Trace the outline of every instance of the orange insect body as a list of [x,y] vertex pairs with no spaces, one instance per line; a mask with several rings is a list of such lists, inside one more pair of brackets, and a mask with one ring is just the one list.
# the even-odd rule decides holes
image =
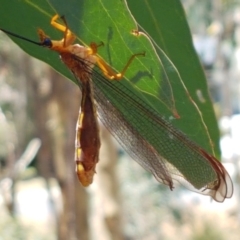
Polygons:
[[[51,24],[60,30],[64,31],[64,38],[59,41],[50,40],[41,29],[37,30],[42,44],[45,45],[49,44],[49,48],[59,53],[62,60],[71,71],[73,72],[77,79],[81,81],[82,89],[82,96],[81,107],[79,111],[79,115],[76,128],[75,150],[76,172],[79,180],[83,186],[87,186],[92,183],[96,165],[99,159],[99,150],[100,146],[99,129],[97,119],[96,109],[93,97],[92,89],[91,74],[90,69],[92,69],[96,63],[98,59],[96,55],[97,45],[92,44],[93,48],[87,48],[78,44],[71,45],[75,40],[75,35],[71,33],[66,26],[64,26],[55,22],[58,17],[57,15],[52,18]],[[83,61],[77,61],[74,57],[77,57]]]
[[82,100],[76,129],[75,152],[76,170],[79,181],[81,182],[83,186],[87,186],[92,183],[96,165],[99,159],[99,150],[100,146],[99,129],[97,119],[96,108],[93,97],[91,75],[92,68],[97,64],[107,78],[111,80],[118,80],[122,78],[129,65],[136,56],[144,55],[144,53],[136,54],[131,57],[124,68],[121,73],[116,73],[104,60],[97,56],[97,48],[103,44],[98,45],[95,43],[91,43],[89,48],[76,44],[72,45],[76,38],[74,34],[68,29],[65,19],[63,19],[65,25],[61,25],[55,21],[60,17],[56,15],[51,19],[51,24],[56,28],[64,32],[64,37],[61,41],[51,40],[40,28],[38,32],[42,46],[49,47],[50,49],[59,53],[62,60],[65,64],[73,73],[78,80],[81,81],[82,91]]
[[75,156],[76,165],[76,169],[77,175],[79,179],[83,186],[87,186],[92,183],[95,172],[95,167],[99,159],[99,152],[100,144],[99,131],[96,113],[96,109],[94,103],[92,95],[92,87],[90,81],[87,81],[82,84],[82,97],[81,108],[77,124],[76,131]]

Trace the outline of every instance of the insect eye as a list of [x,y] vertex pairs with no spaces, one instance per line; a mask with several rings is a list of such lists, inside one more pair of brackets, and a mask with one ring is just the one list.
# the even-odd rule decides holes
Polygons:
[[45,38],[42,43],[42,46],[50,48],[52,47],[52,42],[50,38]]

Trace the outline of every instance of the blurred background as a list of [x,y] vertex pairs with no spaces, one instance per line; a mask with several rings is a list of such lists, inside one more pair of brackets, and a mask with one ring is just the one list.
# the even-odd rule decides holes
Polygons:
[[233,197],[223,203],[215,203],[208,198],[177,186],[173,191],[160,184],[149,174],[125,154],[111,137],[106,129],[101,126],[102,148],[94,182],[88,189],[83,189],[77,181],[75,173],[74,152],[75,129],[81,97],[78,87],[65,79],[45,64],[28,56],[21,50],[4,34],[0,31],[0,209],[1,213],[0,224],[0,239],[36,239],[40,240],[69,239],[104,239],[124,239],[129,240],[142,239],[153,240],[157,239],[228,240],[240,239],[240,203],[239,181],[240,137],[240,0],[182,0],[193,36],[193,40],[206,74],[221,133],[222,160],[234,182],[235,191]]

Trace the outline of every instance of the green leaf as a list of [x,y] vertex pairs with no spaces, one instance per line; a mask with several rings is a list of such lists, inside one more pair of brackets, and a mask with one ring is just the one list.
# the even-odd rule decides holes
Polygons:
[[[148,39],[144,37],[137,38],[131,34],[132,30],[137,29],[136,23],[121,1],[69,1],[67,5],[64,0],[36,1],[14,1],[10,2],[5,0],[1,4],[0,12],[1,16],[0,21],[1,27],[17,33],[31,39],[38,40],[36,29],[41,27],[53,39],[60,39],[63,35],[49,24],[52,16],[57,13],[66,17],[69,27],[79,38],[83,43],[98,42],[104,42],[105,46],[99,49],[99,54],[111,65],[119,71],[125,64],[127,60],[132,54],[145,51],[147,56],[134,62],[127,72],[127,76],[137,89],[151,94],[144,97],[165,119],[169,119],[174,126],[182,131],[206,150],[212,152],[209,136],[214,144],[214,149],[219,157],[219,133],[208,92],[205,78],[203,72],[193,48],[190,34],[181,5],[177,0],[162,1],[139,1],[136,7],[136,1],[128,1],[128,5],[137,21],[151,36],[156,43],[154,50]],[[14,41],[28,53],[48,63],[54,68],[69,78],[75,81],[71,74],[59,60],[57,54],[15,38]],[[186,93],[180,80],[184,81],[190,95],[197,105],[202,116],[203,121],[198,112]],[[204,99],[203,103],[198,96],[199,91]],[[180,115],[180,119],[175,119],[176,114]],[[167,56],[160,50],[163,49]],[[170,59],[175,64],[171,64]],[[208,127],[207,131],[204,124]]]
[[[175,126],[180,129],[190,137],[193,141],[197,143],[209,152],[212,151],[203,122],[205,123],[207,127],[210,137],[214,146],[214,151],[217,156],[220,157],[219,139],[220,138],[219,131],[211,100],[209,94],[206,79],[203,70],[193,46],[192,37],[188,26],[183,8],[179,0],[173,0],[163,1],[153,0],[147,1],[139,0],[136,8],[136,1],[132,0],[127,0],[127,2],[129,9],[138,23],[140,29],[144,29],[151,37],[158,47],[160,47],[167,55],[171,60],[178,71],[183,82],[186,87],[189,94],[199,109],[199,112],[195,110],[192,103],[188,98],[182,84],[173,77],[171,80],[171,84],[176,105],[176,108],[182,120],[176,122]],[[202,115],[203,123],[201,120]]]
[[[72,1],[54,0],[45,1],[41,0],[33,1],[14,0],[10,2],[5,0],[1,2],[0,15],[0,27],[36,41],[38,41],[36,30],[39,26],[53,39],[61,39],[63,34],[49,24],[51,17],[57,13],[61,16],[65,16],[69,27],[78,37],[78,41],[86,45],[92,42],[104,42],[104,47],[99,48],[99,55],[109,63],[114,69],[121,70],[131,55],[138,53],[145,52],[146,56],[135,59],[127,71],[125,80],[120,81],[120,86],[133,93],[143,102],[152,107],[164,121],[169,122],[178,129],[185,133],[191,140],[197,143],[208,152],[212,152],[211,141],[215,143],[215,150],[219,155],[218,140],[218,132],[203,72],[193,48],[190,34],[181,5],[176,0],[160,1],[136,1],[128,1],[130,9],[137,20],[151,35],[151,40],[144,35],[134,36],[131,31],[139,29],[124,2],[117,0],[104,0]],[[190,158],[190,161],[179,160],[176,154],[169,159],[165,156],[184,176],[195,187],[199,188],[215,179],[216,175],[208,162],[203,163],[201,157],[194,159],[194,154],[190,156],[192,149],[186,149],[187,141],[177,146],[179,155],[183,154],[183,158]],[[13,38],[14,41],[28,53],[48,63],[58,71],[72,80],[76,81],[68,69],[59,60],[56,53],[25,42],[19,39]],[[169,136],[168,131],[163,129],[162,139],[159,140],[160,145],[154,145],[152,136],[159,130],[153,128],[151,120],[146,118],[138,119],[146,124],[142,130],[136,118],[133,127],[137,128],[138,133],[160,152],[166,150],[166,155],[174,145],[175,141]],[[117,92],[113,93],[111,89],[105,90],[99,82],[98,85],[118,110],[119,108],[128,121],[133,121],[130,110],[125,110],[125,106],[114,99]],[[199,90],[206,101],[203,102],[196,96]],[[191,171],[191,162],[195,164],[196,170]],[[167,148],[162,150],[166,141],[170,144]],[[206,169],[199,174],[198,169]]]

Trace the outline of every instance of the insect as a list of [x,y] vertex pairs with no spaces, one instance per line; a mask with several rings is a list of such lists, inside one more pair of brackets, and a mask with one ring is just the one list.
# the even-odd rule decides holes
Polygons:
[[[38,30],[38,34],[40,38],[40,42],[36,42],[2,29],[3,32],[57,52],[58,52],[64,64],[69,68],[76,78],[82,93],[81,107],[77,123],[75,146],[75,152],[76,170],[79,180],[83,186],[87,186],[92,183],[98,158],[100,145],[98,124],[97,121],[97,112],[100,119],[129,154],[134,159],[147,170],[151,172],[158,181],[168,185],[171,190],[174,188],[174,181],[178,181],[192,190],[210,196],[216,201],[221,202],[226,198],[231,198],[233,191],[233,187],[231,179],[224,167],[217,159],[209,154],[168,122],[146,102],[133,91],[127,88],[124,84],[124,75],[134,59],[140,56],[144,56],[144,53],[139,53],[131,56],[127,63],[121,72],[117,73],[100,57],[97,54],[98,48],[104,44],[91,43],[89,47],[82,46],[78,44],[73,44],[76,37],[69,29],[65,19],[62,16],[63,24],[58,23],[59,16],[55,15],[51,20],[51,25],[65,34],[61,41],[51,40],[42,30]],[[146,130],[143,125],[150,120],[152,128]]]

